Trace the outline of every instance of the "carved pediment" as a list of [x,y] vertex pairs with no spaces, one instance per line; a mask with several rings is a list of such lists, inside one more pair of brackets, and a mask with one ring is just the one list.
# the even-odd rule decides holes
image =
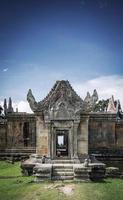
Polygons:
[[32,92],[29,92],[27,97],[28,97],[27,99],[30,105],[31,109],[35,112],[43,112],[47,119],[48,118],[72,118],[82,110],[83,102],[83,101],[76,93],[68,81],[63,81],[57,81],[54,86],[46,97],[41,101],[37,103],[34,98],[32,94]]

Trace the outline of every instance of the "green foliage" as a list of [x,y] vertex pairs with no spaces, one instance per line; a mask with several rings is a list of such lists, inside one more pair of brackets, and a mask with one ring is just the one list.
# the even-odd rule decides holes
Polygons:
[[[0,199],[3,200],[34,200],[32,199],[39,200],[76,200],[93,200],[122,200],[123,198],[123,180],[119,179],[107,179],[103,182],[87,182],[89,183],[83,182],[65,182],[59,181],[51,182],[43,182],[38,184],[33,182],[33,177],[24,177],[20,176],[20,163],[12,164],[4,162],[0,162]],[[59,184],[63,185],[70,184],[74,184],[74,190],[73,195],[69,196],[67,196],[58,190],[58,187],[51,187],[51,185],[59,185]],[[7,176],[10,176],[11,174],[11,178],[7,178]],[[19,176],[21,177],[16,177]]]
[[101,100],[97,102],[99,103],[96,103],[94,110],[96,112],[101,111],[105,111],[106,108],[107,110],[109,99],[106,100]]

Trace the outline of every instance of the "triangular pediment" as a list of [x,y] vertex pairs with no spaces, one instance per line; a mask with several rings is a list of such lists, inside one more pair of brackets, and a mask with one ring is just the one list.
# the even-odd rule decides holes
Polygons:
[[39,112],[43,113],[45,118],[50,119],[72,119],[79,115],[82,110],[83,106],[83,100],[79,97],[70,84],[69,81],[61,80],[63,81],[56,81],[55,85],[53,87],[46,97],[41,101],[40,102],[36,102],[31,90],[30,89],[27,95],[27,99],[29,103],[32,110],[37,113],[38,112]]
[[70,84],[69,81],[65,81],[63,80],[61,81],[56,81],[55,85],[53,87],[47,96],[41,101],[38,104],[39,109],[46,110],[53,109],[53,108],[57,109],[61,104],[64,104],[64,108],[65,107],[69,109],[77,110],[81,108],[83,103],[83,100],[79,97]]

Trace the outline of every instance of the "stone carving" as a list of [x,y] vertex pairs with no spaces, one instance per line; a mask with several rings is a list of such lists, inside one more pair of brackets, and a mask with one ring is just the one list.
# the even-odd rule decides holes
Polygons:
[[92,97],[88,91],[87,94],[84,100],[83,110],[86,111],[90,111],[88,112],[93,111],[97,101],[98,101],[98,94],[96,90],[96,88],[93,92],[93,93]]
[[73,106],[74,108],[77,103],[78,103],[81,108],[83,102],[82,100],[76,93],[73,89],[68,81],[63,81],[64,80],[60,81],[57,81],[54,86],[50,92],[43,101],[39,102],[39,106],[45,108],[45,109],[52,108],[57,101],[59,102],[57,103],[64,102],[62,101],[67,102],[71,105],[71,109]]
[[12,113],[13,112],[12,101],[10,96],[9,99],[8,106],[7,113]]
[[88,91],[87,94],[84,100],[84,102],[85,102],[89,103],[91,98],[90,93]]
[[7,112],[7,102],[5,98],[4,100],[4,113],[6,116]]
[[35,112],[38,108],[37,102],[36,102],[31,90],[30,88],[27,95],[27,101],[28,101],[30,106],[33,112],[34,111]]
[[35,100],[34,95],[33,97],[32,93],[30,89],[27,96],[27,99],[30,105],[31,109],[35,112],[41,111],[44,113],[44,117],[47,119],[58,118],[72,118],[79,114],[82,109],[83,105],[83,101],[76,93],[73,89],[68,81],[67,81],[61,80],[63,81],[57,81],[54,86],[46,97],[41,101],[37,103]]
[[108,107],[107,108],[107,112],[113,113],[117,113],[118,112],[120,107],[120,103],[119,100],[115,101],[114,102],[114,97],[112,96],[109,100]]
[[4,102],[4,106],[3,104],[4,110],[4,115],[8,114],[9,113],[13,113],[14,111],[12,105],[12,101],[11,97],[9,97],[8,106],[7,105],[7,101],[5,97]]
[[83,165],[85,166],[83,167],[88,167],[89,166],[89,162],[90,164],[91,162],[89,158],[86,158],[84,161]]
[[97,89],[94,89],[93,94],[91,98],[92,105],[93,104],[95,104],[98,100],[98,94],[96,90]]
[[67,107],[64,102],[61,102],[57,107],[56,111],[55,112],[55,117],[58,118],[67,118],[65,117],[69,118],[70,117],[70,113],[68,112]]
[[[37,103],[32,93],[31,89],[29,90],[27,95],[27,99],[33,112],[37,113],[41,112],[43,115],[46,121],[56,119],[79,119],[82,112],[99,112],[103,111],[104,112],[117,113],[120,109],[121,111],[120,102],[118,101],[114,101],[113,96],[110,99],[98,101],[98,94],[95,88],[92,95],[91,96],[89,92],[87,92],[87,96],[85,97],[84,101],[79,97],[71,86],[69,82],[70,81],[66,81],[62,80],[63,81],[57,81],[49,93],[42,101],[38,102]],[[5,110],[6,105],[3,109]]]

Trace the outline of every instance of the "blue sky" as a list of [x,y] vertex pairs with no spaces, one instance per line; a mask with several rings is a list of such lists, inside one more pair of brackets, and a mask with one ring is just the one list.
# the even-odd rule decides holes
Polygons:
[[[78,93],[84,96],[87,90],[92,90],[98,88],[101,97],[111,95],[111,92],[115,92],[116,98],[123,98],[121,95],[123,76],[123,0],[0,0],[0,85],[2,86],[0,90],[0,102],[6,97],[8,98],[10,95],[15,102],[25,101],[28,89],[31,88],[37,100],[39,100],[45,96],[53,85],[56,80],[64,79],[69,80]],[[107,86],[110,93],[106,92]],[[96,80],[96,85],[92,83]],[[101,93],[103,89],[103,94]]]

